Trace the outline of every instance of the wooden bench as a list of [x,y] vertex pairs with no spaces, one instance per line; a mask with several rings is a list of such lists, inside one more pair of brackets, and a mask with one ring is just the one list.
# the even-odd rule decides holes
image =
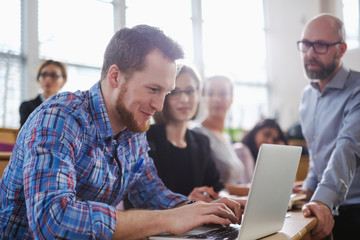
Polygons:
[[0,152],[0,180],[6,167],[10,159],[11,153],[12,152]]
[[0,128],[0,147],[2,146],[3,149],[0,149],[0,179],[2,176],[3,172],[7,165],[9,161],[11,154],[12,148],[16,141],[19,130],[18,129],[4,128]]

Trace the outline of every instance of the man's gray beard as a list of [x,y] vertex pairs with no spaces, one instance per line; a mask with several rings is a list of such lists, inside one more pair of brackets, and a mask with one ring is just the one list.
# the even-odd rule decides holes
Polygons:
[[336,64],[334,61],[333,63],[329,65],[326,68],[325,66],[321,64],[321,69],[317,71],[307,69],[307,65],[305,63],[305,68],[307,76],[310,79],[316,80],[320,80],[328,78],[334,72],[336,68]]

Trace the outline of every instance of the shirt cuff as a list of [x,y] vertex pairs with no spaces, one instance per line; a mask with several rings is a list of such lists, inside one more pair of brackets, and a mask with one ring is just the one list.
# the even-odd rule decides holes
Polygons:
[[338,196],[335,191],[332,190],[326,187],[319,185],[313,195],[311,199],[311,201],[319,201],[325,204],[329,207],[332,212],[334,205],[338,199]]

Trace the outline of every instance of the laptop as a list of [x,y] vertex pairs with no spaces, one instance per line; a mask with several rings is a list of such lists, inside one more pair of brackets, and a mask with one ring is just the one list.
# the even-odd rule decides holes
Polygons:
[[[150,240],[181,239],[199,239],[203,238],[214,239],[227,239],[250,240],[261,238],[276,233],[282,229],[285,219],[295,178],[301,155],[302,147],[297,146],[262,144],[259,151],[247,202],[243,216],[241,225],[232,224],[224,227],[216,224],[216,228],[207,226],[203,226],[181,235],[162,234],[149,237]],[[222,235],[222,231],[233,232],[232,237],[228,235]]]

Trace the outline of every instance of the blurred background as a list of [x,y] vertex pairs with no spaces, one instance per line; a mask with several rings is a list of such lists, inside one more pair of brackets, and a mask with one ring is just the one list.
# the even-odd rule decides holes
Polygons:
[[114,32],[124,26],[131,27],[138,24],[146,24],[158,27],[183,46],[187,58],[183,61],[196,65],[204,79],[214,74],[229,75],[235,82],[234,101],[226,121],[226,127],[235,132],[240,132],[250,129],[262,118],[276,118],[284,131],[298,122],[298,107],[302,90],[308,83],[304,76],[299,52],[296,47],[296,41],[300,40],[302,30],[307,21],[319,13],[328,12],[340,17],[345,23],[347,34],[348,51],[343,59],[346,65],[356,70],[360,70],[359,0],[198,0],[26,0],[0,0],[0,128],[19,128],[19,106],[22,101],[35,97],[39,92],[36,76],[37,67],[45,58],[65,62],[68,69],[68,79],[62,91],[86,90],[99,80],[104,50]]

